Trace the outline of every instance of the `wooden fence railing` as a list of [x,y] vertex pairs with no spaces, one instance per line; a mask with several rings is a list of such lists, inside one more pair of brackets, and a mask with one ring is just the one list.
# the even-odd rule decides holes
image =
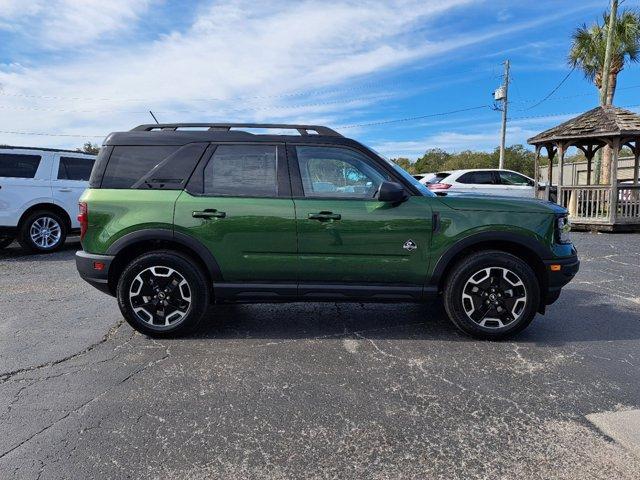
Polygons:
[[618,186],[618,195],[617,216],[618,220],[629,222],[636,222],[640,223],[640,185],[636,186],[632,185],[625,185],[623,184]]
[[610,192],[610,188],[606,186],[596,185],[592,186],[582,186],[562,187],[561,192],[561,200],[560,204],[568,209],[570,217],[573,221],[600,222],[606,222],[610,221],[611,206]]

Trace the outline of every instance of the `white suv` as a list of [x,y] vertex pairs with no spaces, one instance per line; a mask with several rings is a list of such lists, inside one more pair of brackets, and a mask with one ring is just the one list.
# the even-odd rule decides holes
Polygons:
[[48,252],[56,250],[62,246],[68,233],[79,228],[77,219],[78,199],[87,187],[95,156],[67,150],[43,149],[20,147],[0,147],[0,248],[7,247],[15,238],[26,249],[38,252]]
[[477,193],[507,196],[534,197],[534,180],[520,173],[503,169],[469,169],[437,173],[426,182],[429,189],[435,192],[454,192]]

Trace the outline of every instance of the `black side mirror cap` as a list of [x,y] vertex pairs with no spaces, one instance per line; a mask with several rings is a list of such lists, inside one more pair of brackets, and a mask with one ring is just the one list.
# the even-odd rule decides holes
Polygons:
[[380,186],[377,192],[377,200],[381,202],[398,203],[405,201],[408,197],[403,186],[398,183],[394,182],[387,181],[383,181]]

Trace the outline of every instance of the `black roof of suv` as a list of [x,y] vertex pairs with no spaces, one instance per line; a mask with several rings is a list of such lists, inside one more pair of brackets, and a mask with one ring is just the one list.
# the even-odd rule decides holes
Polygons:
[[[128,132],[116,132],[109,135],[105,140],[104,145],[135,145],[139,146],[152,145],[183,145],[188,143],[199,142],[239,141],[270,142],[300,141],[311,142],[321,139],[322,143],[351,144],[361,146],[358,142],[344,137],[333,129],[324,126],[312,125],[286,124],[234,123],[171,123],[169,124],[146,124],[138,126]],[[245,129],[288,130],[292,130],[298,132],[295,134],[263,133],[253,133]]]

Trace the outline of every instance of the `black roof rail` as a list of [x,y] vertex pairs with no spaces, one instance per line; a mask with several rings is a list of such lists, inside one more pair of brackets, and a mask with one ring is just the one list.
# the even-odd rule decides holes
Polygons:
[[319,135],[327,136],[342,137],[342,135],[334,130],[325,126],[309,125],[283,124],[238,123],[163,123],[161,124],[145,124],[135,127],[130,131],[177,131],[183,128],[205,128],[210,131],[220,131],[227,132],[234,128],[253,128],[276,129],[288,129],[297,130],[301,136],[309,135],[311,131]]

